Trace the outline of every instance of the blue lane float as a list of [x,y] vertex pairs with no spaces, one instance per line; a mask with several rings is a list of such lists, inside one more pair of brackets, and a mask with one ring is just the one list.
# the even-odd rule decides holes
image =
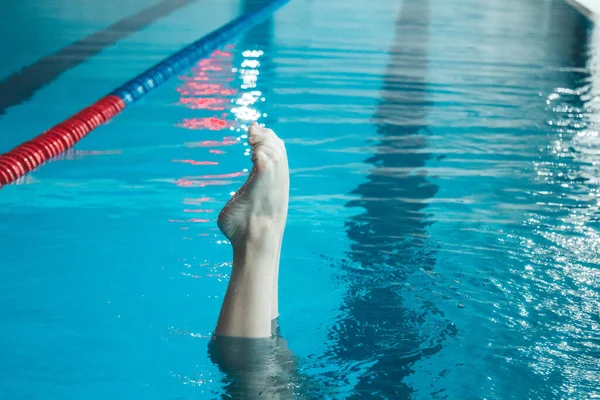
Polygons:
[[214,51],[229,43],[235,38],[263,21],[291,0],[273,0],[255,11],[242,15],[184,48],[140,74],[115,90],[110,94],[120,98],[125,102],[126,106],[137,101],[148,93],[161,85],[170,78],[189,68],[203,58],[208,56]]

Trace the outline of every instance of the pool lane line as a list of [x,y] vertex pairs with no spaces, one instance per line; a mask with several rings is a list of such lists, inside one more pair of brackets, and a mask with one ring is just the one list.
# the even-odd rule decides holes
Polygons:
[[198,0],[163,0],[133,15],[126,17],[99,31],[93,33],[57,51],[38,60],[34,63],[21,69],[0,82],[0,116],[4,114],[8,108],[19,104],[31,98],[38,90],[51,82],[70,69],[74,68],[96,54],[119,41],[177,10]]
[[189,68],[200,59],[210,55],[213,51],[227,44],[235,37],[247,31],[267,18],[290,0],[272,0],[254,11],[244,14],[196,41],[122,85],[106,96],[33,139],[18,146],[0,156],[0,187],[14,181],[72,147],[80,140],[96,128],[121,112],[130,104],[138,100],[178,73]]

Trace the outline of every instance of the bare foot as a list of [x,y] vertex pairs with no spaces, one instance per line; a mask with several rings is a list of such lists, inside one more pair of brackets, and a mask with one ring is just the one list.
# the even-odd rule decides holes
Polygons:
[[277,137],[273,131],[253,123],[248,130],[249,136],[248,140],[252,147],[252,160],[254,165],[246,182],[229,201],[220,213],[218,220],[218,226],[234,247],[244,246],[251,242],[255,245],[265,239],[265,235],[270,235],[282,236],[287,216],[289,193],[289,175],[287,155],[283,141]]

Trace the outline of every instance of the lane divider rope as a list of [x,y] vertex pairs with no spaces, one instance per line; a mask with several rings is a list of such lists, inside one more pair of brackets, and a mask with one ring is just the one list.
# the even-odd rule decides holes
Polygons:
[[20,145],[0,156],[0,187],[16,180],[51,159],[71,148],[94,129],[111,119],[133,103],[177,74],[191,67],[199,60],[209,55],[215,50],[227,44],[237,36],[247,31],[267,18],[290,0],[273,0],[254,11],[244,14],[182,49],[119,87],[112,92],[66,120],[54,126],[35,138]]

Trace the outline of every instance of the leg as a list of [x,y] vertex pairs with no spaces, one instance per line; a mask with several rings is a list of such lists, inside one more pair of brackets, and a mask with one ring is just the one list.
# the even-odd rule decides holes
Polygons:
[[[297,360],[288,347],[286,340],[279,335],[267,338],[248,338],[217,336],[213,337],[209,344],[209,356],[223,374],[223,387],[226,394],[221,398],[234,399],[258,399],[279,400],[303,397],[297,395],[308,388],[306,377],[298,372]],[[308,398],[320,398],[316,396]]]
[[249,129],[249,141],[253,148],[253,158],[254,166],[247,181],[225,206],[219,217],[219,227],[231,242],[233,249],[233,266],[231,278],[217,324],[216,333],[209,345],[209,353],[212,360],[224,374],[225,398],[282,400],[296,398],[303,392],[315,391],[308,398],[322,398],[317,386],[311,385],[307,378],[299,373],[296,359],[279,333],[277,301],[277,282],[282,239],[287,216],[289,189],[289,174],[285,149],[282,141],[271,131],[254,124]]
[[233,249],[233,265],[231,277],[216,328],[216,335],[251,338],[271,337],[271,320],[278,315],[277,304],[277,282],[280,251],[287,214],[289,191],[289,171],[284,144],[272,131],[253,124],[249,129],[249,142],[253,148],[252,160],[254,164],[247,181],[230,200],[220,213],[218,223],[221,230],[230,241]]
[[279,317],[278,302],[278,285],[279,269],[281,249],[281,241],[278,248],[277,262],[274,269],[273,278],[271,297],[271,319],[274,320]]

